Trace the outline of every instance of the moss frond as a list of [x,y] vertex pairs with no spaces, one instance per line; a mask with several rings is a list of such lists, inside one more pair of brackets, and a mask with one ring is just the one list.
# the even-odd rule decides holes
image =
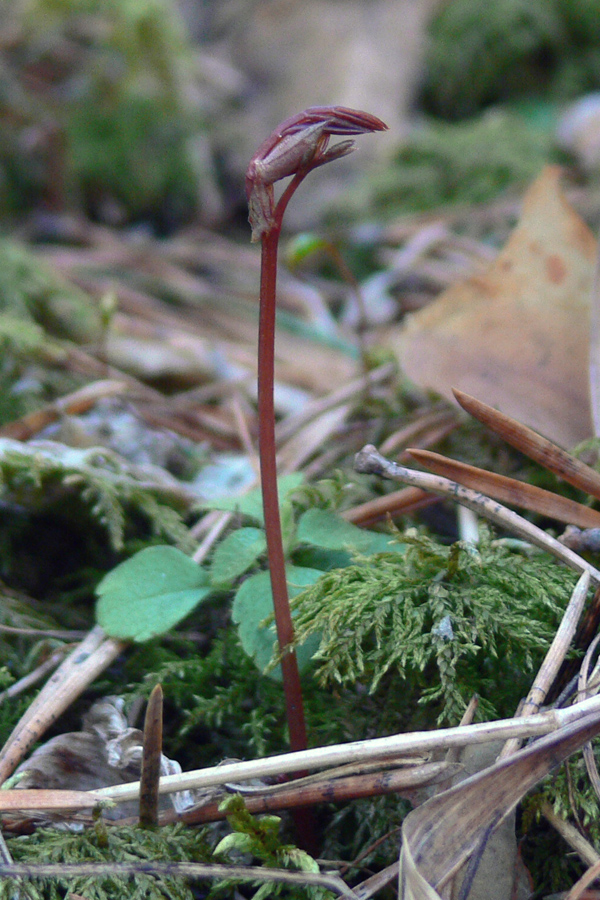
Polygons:
[[438,721],[456,722],[473,692],[481,696],[486,714],[510,713],[520,694],[502,697],[501,685],[512,685],[517,692],[523,689],[523,676],[531,673],[549,644],[575,581],[575,576],[541,555],[531,560],[491,540],[487,533],[478,549],[459,543],[447,547],[413,531],[401,537],[408,544],[405,556],[385,553],[365,558],[350,567],[329,572],[294,600],[297,642],[314,632],[321,633],[321,644],[315,659],[321,684],[365,684],[374,693],[386,675],[395,673],[408,683],[421,685],[420,703],[440,705]]
[[27,444],[6,438],[0,440],[0,494],[29,508],[60,503],[66,494],[75,493],[88,505],[91,513],[107,530],[113,548],[119,550],[123,548],[126,513],[137,510],[148,518],[154,535],[172,542],[184,549],[191,550],[193,543],[179,511],[174,509],[175,501],[169,497],[169,483],[149,485],[147,480],[131,465],[111,451],[103,448],[77,449],[52,441],[34,441]]

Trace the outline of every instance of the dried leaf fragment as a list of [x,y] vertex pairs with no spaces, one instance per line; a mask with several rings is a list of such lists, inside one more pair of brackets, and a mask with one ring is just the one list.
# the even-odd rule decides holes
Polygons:
[[453,286],[427,307],[410,317],[402,327],[388,331],[388,340],[406,374],[418,384],[450,397],[451,387],[458,387],[568,447],[592,435],[588,377],[590,299],[597,243],[587,226],[569,205],[560,187],[560,169],[547,166],[525,195],[521,219],[506,244],[487,271]]

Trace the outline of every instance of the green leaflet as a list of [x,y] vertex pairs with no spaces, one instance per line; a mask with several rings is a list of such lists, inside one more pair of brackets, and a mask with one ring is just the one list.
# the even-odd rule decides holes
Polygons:
[[405,549],[390,535],[362,529],[344,520],[339,514],[326,510],[315,508],[306,511],[301,517],[298,524],[295,540],[331,550],[351,550],[367,555],[379,552],[392,552],[396,550],[401,551]]
[[118,566],[105,576],[96,588],[98,599],[96,610],[97,621],[110,636],[120,639],[141,642],[166,632],[178,623],[212,592],[207,572],[182,552],[169,545],[146,548]]
[[[277,641],[275,624],[272,620],[267,626],[262,624],[266,618],[272,617],[274,613],[269,571],[256,574],[245,580],[236,593],[232,610],[233,621],[239,626],[238,631],[243,648],[254,660],[258,668],[264,672],[271,661]],[[289,565],[286,570],[290,599],[302,592],[304,588],[315,583],[323,573],[319,570]],[[298,665],[301,671],[307,666],[319,645],[319,636],[314,634],[297,648]],[[278,680],[282,679],[280,665],[267,673]]]
[[253,564],[260,556],[266,552],[266,538],[263,530],[252,527],[243,527],[229,534],[216,548],[210,568],[210,575],[211,583],[215,586],[229,586]]

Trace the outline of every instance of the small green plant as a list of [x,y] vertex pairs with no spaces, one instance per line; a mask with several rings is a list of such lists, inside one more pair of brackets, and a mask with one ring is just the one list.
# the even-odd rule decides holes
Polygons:
[[[232,829],[231,833],[221,840],[215,849],[215,856],[224,856],[227,860],[230,855],[249,854],[269,867],[294,869],[303,872],[319,873],[318,863],[306,852],[293,845],[282,843],[279,833],[281,820],[278,816],[269,815],[254,817],[247,811],[242,796],[235,795],[223,802],[221,809],[227,810],[227,819]],[[304,887],[293,890],[286,886],[270,883],[261,886],[251,900],[266,900],[271,897],[283,896],[296,898],[296,900],[327,900],[334,896],[331,892],[318,887]],[[214,896],[223,896],[223,891],[231,888],[231,884],[223,881],[216,890]]]
[[[7,842],[14,862],[35,863],[42,859],[49,863],[122,862],[177,861],[211,862],[212,856],[205,829],[186,828],[180,825],[165,826],[156,831],[125,826],[108,829],[98,822],[95,828],[76,833],[54,829],[39,829],[32,835],[9,838]],[[125,896],[137,900],[192,900],[195,895],[192,887],[181,878],[173,877],[162,878],[138,872],[134,881],[124,878],[106,876],[94,878],[72,877],[20,881],[4,878],[0,880],[0,900],[13,900],[17,895],[32,900],[58,900],[70,892],[83,894],[89,900],[119,900]]]
[[438,115],[454,119],[471,115],[487,105],[525,96],[549,96],[563,100],[597,88],[599,68],[599,34],[595,26],[600,9],[599,0],[501,0],[491,5],[482,0],[456,0],[449,4],[443,4],[431,27],[425,63],[424,100],[428,110]]
[[0,495],[6,500],[33,509],[58,507],[70,497],[76,497],[107,532],[110,543],[115,550],[123,550],[128,514],[139,513],[148,521],[155,537],[169,540],[188,550],[193,549],[194,543],[183,520],[181,498],[173,496],[167,485],[149,485],[136,469],[110,450],[103,448],[75,448],[53,441],[32,441],[27,443],[7,438],[0,438]]
[[[217,547],[209,564],[201,567],[177,548],[163,545],[146,548],[119,565],[105,576],[97,587],[97,620],[106,632],[116,638],[141,642],[170,630],[207,598],[236,590],[232,613],[242,645],[261,671],[268,669],[273,656],[275,636],[272,623],[274,608],[269,575],[264,571],[254,571],[264,559],[267,549],[260,489],[256,489],[243,497],[212,501],[211,508],[235,511],[252,522],[231,532]],[[389,535],[361,530],[330,510],[313,508],[303,511],[295,522],[293,495],[303,479],[299,474],[281,478],[281,510],[286,558],[286,586],[293,596],[312,584],[328,569],[351,563],[353,553],[369,554],[395,547],[399,552],[402,548]],[[307,665],[318,642],[313,638],[301,649],[302,664]],[[280,667],[272,671],[274,677],[281,678]]]
[[[54,208],[85,208],[87,213],[127,221],[144,215],[164,227],[185,219],[196,208],[205,173],[197,146],[205,141],[206,121],[204,108],[200,105],[193,46],[176,5],[168,0],[138,0],[129,3],[110,0],[35,0],[1,6],[2,25],[16,35],[3,61],[4,90],[0,103],[5,128],[0,139],[0,160],[3,175],[0,187],[0,210],[13,214],[41,199]],[[23,139],[30,130],[37,134],[35,145],[28,154],[22,152]],[[31,68],[43,66],[47,76],[41,81],[30,77]]]

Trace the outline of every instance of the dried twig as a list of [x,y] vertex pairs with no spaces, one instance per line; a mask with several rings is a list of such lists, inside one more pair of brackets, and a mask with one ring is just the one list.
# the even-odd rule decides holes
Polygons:
[[378,475],[438,493],[471,509],[486,518],[546,551],[579,572],[588,571],[595,584],[600,584],[600,572],[575,553],[520,516],[495,501],[445,478],[420,472],[401,466],[382,457],[374,446],[368,444],[357,455],[355,461],[355,470],[362,473]]
[[0,785],[11,774],[22,759],[49,726],[85,689],[123,650],[128,644],[107,637],[99,626],[95,626],[81,643],[77,645],[48,681],[17,724],[0,753]]
[[583,862],[590,866],[600,864],[600,856],[592,846],[575,827],[556,814],[550,803],[544,802],[541,808],[542,814],[547,820],[571,847],[578,855]]
[[[520,717],[432,731],[409,733],[289,753],[267,758],[226,764],[176,775],[161,777],[159,793],[170,793],[181,790],[197,789],[300,771],[374,760],[388,760],[400,755],[419,754],[516,737],[525,738],[547,734],[589,715],[600,713],[600,696],[596,696],[564,709],[553,709],[524,718]],[[102,797],[121,801],[135,799],[139,792],[139,782],[108,787],[94,792]]]
[[[589,588],[590,578],[588,573],[584,572],[579,579],[564,613],[559,627],[543,661],[520,711],[521,716],[526,717],[538,712],[543,703],[564,659],[573,639],[583,608]],[[513,738],[505,744],[498,758],[503,759],[518,749],[519,741]]]
[[[271,787],[253,789],[251,793],[242,792],[247,810],[253,814],[274,812],[322,803],[336,803],[393,793],[412,798],[415,791],[453,775],[462,767],[441,761],[421,764],[398,770],[385,770],[370,774],[330,778],[328,772],[321,773],[313,783],[309,777]],[[221,798],[198,804],[180,814],[170,811],[160,816],[160,824],[177,821],[193,824],[216,821],[226,817],[226,812],[221,810]]]
[[481,469],[426,450],[408,449],[407,452],[418,462],[435,473],[453,480],[467,487],[507,504],[514,505],[580,528],[600,528],[600,512],[536,486]]
[[86,878],[134,878],[140,875],[149,875],[164,878],[183,878],[221,880],[229,879],[242,882],[280,883],[306,887],[310,886],[324,888],[342,897],[355,898],[354,892],[336,875],[292,871],[265,867],[215,865],[186,862],[159,862],[97,863],[47,863],[31,865],[17,863],[10,865],[0,864],[0,878],[10,877],[31,879],[40,878],[53,878],[68,879],[77,877]]

